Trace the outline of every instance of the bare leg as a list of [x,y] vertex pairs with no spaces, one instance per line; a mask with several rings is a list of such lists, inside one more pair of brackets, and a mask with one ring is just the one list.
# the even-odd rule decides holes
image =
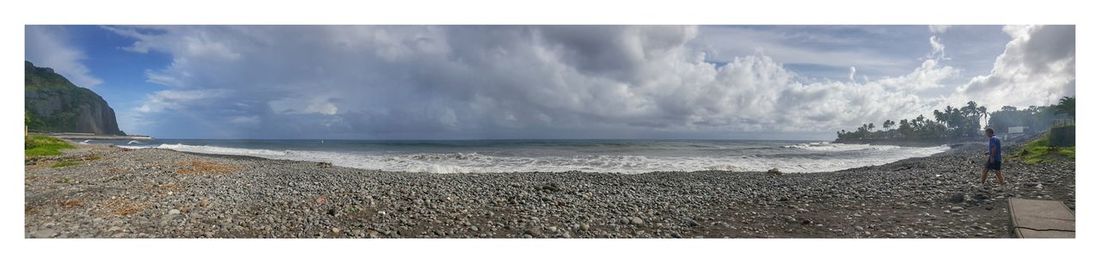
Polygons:
[[996,170],[996,177],[1000,185],[1003,186],[1005,185],[1005,182],[1002,171],[1000,170]]
[[984,185],[986,183],[986,179],[988,174],[988,168],[984,168],[982,173],[981,180],[982,185]]

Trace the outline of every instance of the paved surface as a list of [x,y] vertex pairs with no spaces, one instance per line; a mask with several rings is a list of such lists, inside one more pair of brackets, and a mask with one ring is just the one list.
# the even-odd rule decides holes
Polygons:
[[1059,201],[1012,198],[1009,201],[1009,209],[1016,235],[1021,238],[1075,238],[1075,216],[1066,205]]

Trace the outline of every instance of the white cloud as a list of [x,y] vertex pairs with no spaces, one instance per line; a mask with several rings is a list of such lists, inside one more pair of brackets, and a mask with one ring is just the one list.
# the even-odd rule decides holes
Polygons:
[[941,34],[946,32],[951,26],[949,25],[929,25],[929,29],[931,33],[937,34]]
[[137,112],[144,113],[157,113],[167,110],[174,111],[187,110],[193,107],[207,104],[214,99],[224,98],[229,91],[225,90],[170,90],[157,91],[146,98],[146,100],[137,108]]
[[1007,105],[1023,106],[1028,105],[1044,105],[1056,103],[1059,97],[1075,95],[1075,26],[1005,26],[1004,31],[1013,37],[1002,54],[998,56],[990,74],[975,77],[959,89],[960,96],[972,98],[982,104],[987,104],[994,109]]
[[[149,81],[170,87],[149,97],[137,110],[167,129],[174,123],[173,114],[188,113],[187,118],[227,124],[211,126],[237,130],[235,135],[250,137],[296,137],[341,136],[364,138],[435,138],[442,136],[539,138],[552,136],[597,137],[645,136],[656,132],[724,134],[735,132],[827,132],[854,127],[861,123],[924,114],[952,99],[947,96],[923,97],[916,94],[933,91],[948,95],[956,89],[943,83],[959,76],[959,69],[940,64],[944,47],[934,37],[929,41],[933,55],[902,75],[854,81],[857,63],[843,65],[849,69],[848,82],[804,80],[766,53],[731,57],[721,66],[704,61],[706,48],[698,48],[700,32],[696,27],[542,26],[443,26],[265,27],[172,27],[149,29],[111,28],[136,40],[129,48],[136,52],[162,52],[172,56],[171,65],[148,73]],[[843,51],[832,54],[844,58]]]
[[945,46],[941,42],[936,35],[934,35],[929,37],[929,42],[932,48],[931,53],[926,57],[929,59],[933,59],[942,60],[946,58],[945,51]]
[[815,45],[860,45],[858,38],[831,37],[826,34],[783,33],[735,27],[713,27],[700,30],[705,33],[697,41],[701,49],[708,51],[708,55],[721,60],[726,60],[739,55],[757,53],[766,54],[783,63],[792,64],[812,64],[833,66],[841,68],[854,65],[877,67],[894,67],[907,64],[903,59],[890,57],[874,51],[861,49],[813,49],[797,46],[792,43],[811,42]]
[[70,43],[65,28],[57,26],[25,26],[25,58],[37,66],[53,68],[55,72],[64,76],[76,85],[90,89],[102,83],[102,80],[92,75],[90,70],[81,62],[87,58],[84,53]]

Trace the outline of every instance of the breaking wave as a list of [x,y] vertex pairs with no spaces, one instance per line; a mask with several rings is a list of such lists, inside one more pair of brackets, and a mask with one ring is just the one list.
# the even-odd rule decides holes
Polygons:
[[171,144],[156,144],[139,146],[125,145],[117,146],[130,149],[153,148],[197,153],[248,156],[272,159],[325,162],[340,166],[373,170],[444,173],[519,172],[548,172],[571,171],[629,173],[641,173],[659,171],[693,171],[712,170],[735,171],[765,171],[774,167],[786,172],[820,172],[841,170],[858,167],[884,164],[908,158],[927,156],[948,150],[948,146],[926,147],[906,147],[883,145],[848,144],[820,142],[768,147],[763,150],[759,148],[725,149],[704,145],[710,152],[694,154],[649,154],[629,151],[605,154],[564,154],[560,153],[528,156],[497,152],[386,152],[258,149],[207,145]]

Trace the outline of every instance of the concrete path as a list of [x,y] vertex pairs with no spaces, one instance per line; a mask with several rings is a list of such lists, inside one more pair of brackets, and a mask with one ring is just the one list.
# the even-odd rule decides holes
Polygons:
[[1068,207],[1059,201],[1047,200],[1038,200],[1014,198],[1009,198],[1009,209],[1012,221],[1017,237],[1022,238],[1075,238],[1075,216]]

